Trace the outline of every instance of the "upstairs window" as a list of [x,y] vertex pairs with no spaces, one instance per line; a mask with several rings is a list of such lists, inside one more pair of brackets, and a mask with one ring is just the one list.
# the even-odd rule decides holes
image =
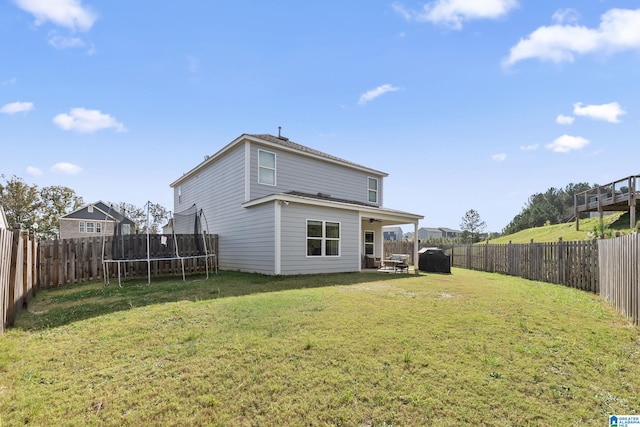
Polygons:
[[372,203],[378,203],[378,179],[376,178],[369,177],[368,180],[368,201]]
[[340,223],[336,222],[313,220],[307,220],[307,256],[340,256]]
[[98,222],[96,224],[96,233],[102,233],[102,223]]
[[94,233],[95,230],[94,225],[96,225],[92,222],[87,222],[86,225],[86,232],[89,233]]
[[85,231],[85,222],[83,221],[79,221],[79,231],[80,233],[84,233]]
[[259,184],[272,185],[276,185],[276,157],[275,153],[261,150],[258,150],[258,180]]

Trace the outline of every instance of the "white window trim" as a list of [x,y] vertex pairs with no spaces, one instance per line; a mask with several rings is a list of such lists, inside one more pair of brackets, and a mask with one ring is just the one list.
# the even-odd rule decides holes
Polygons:
[[[265,185],[276,186],[277,180],[277,154],[274,152],[266,150],[258,149],[258,156],[257,160],[258,168],[258,177],[257,175],[258,184]],[[261,152],[273,154],[274,158],[274,167],[272,168],[260,165],[260,154]],[[260,170],[262,169],[273,170],[274,174],[274,178],[273,183],[260,182]]]
[[[95,233],[95,223],[93,222],[86,222],[85,229],[87,233]],[[90,229],[91,227],[91,231]]]
[[86,228],[85,221],[79,221],[79,233],[85,233]]
[[[370,203],[379,203],[379,178],[369,176],[367,180],[367,201]],[[372,190],[369,185],[370,184],[370,180],[375,180],[376,184],[376,189]],[[369,195],[370,197],[371,192],[374,192],[376,200],[375,201],[371,201]]]
[[[312,239],[317,240],[321,240],[321,255],[308,255],[308,246],[305,244],[305,253],[307,258],[340,258],[342,253],[341,247],[342,239],[342,229],[341,222],[337,221],[314,219],[307,219],[305,223],[305,243],[310,239],[308,235],[308,225],[309,221],[314,221],[322,223],[322,238],[315,237],[311,238]],[[340,237],[336,238],[326,238],[326,223],[333,223],[338,224],[339,233]],[[338,241],[338,255],[326,255],[326,241]]]

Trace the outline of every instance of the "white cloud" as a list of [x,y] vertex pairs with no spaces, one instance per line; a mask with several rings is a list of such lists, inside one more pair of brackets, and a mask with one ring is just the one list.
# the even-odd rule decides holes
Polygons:
[[108,114],[104,114],[97,110],[90,110],[83,108],[73,108],[68,115],[64,113],[54,117],[53,122],[63,130],[72,130],[81,133],[92,133],[102,129],[114,128],[117,132],[122,132],[126,131],[124,125]]
[[[640,10],[612,9],[602,15],[599,27],[592,29],[584,26],[559,24],[548,26],[543,26],[537,29],[526,38],[521,40],[511,48],[509,56],[503,61],[503,65],[509,67],[522,60],[536,58],[557,63],[566,61],[573,62],[576,55],[595,53],[611,54],[617,52],[627,50],[640,50]],[[567,17],[562,17],[563,23]],[[555,14],[554,19],[559,19]]]
[[32,176],[39,176],[43,174],[43,173],[39,168],[31,166],[28,166],[26,170],[27,174],[31,175]]
[[17,80],[15,77],[10,78],[1,82],[1,85],[5,86],[6,85],[12,85],[16,84]]
[[581,149],[588,145],[589,141],[583,137],[566,135],[566,134],[556,138],[552,143],[545,145],[549,150],[560,153],[563,153]]
[[507,158],[507,154],[505,153],[500,153],[492,155],[492,160],[496,161],[497,162],[502,162],[506,160]]
[[568,116],[566,116],[561,114],[556,117],[556,123],[564,125],[568,125],[573,123],[575,119],[574,117]]
[[366,92],[360,96],[358,103],[359,105],[363,105],[372,100],[386,93],[391,92],[397,91],[400,89],[390,84],[384,84]]
[[51,167],[51,171],[55,173],[69,175],[76,175],[82,171],[81,167],[70,163],[63,162],[57,163]]
[[520,150],[525,151],[534,151],[538,149],[539,145],[537,144],[531,144],[533,145],[521,146],[520,145]]
[[0,110],[1,113],[9,114],[13,114],[21,112],[27,112],[33,110],[34,106],[33,102],[13,102],[15,103],[10,103],[3,106]]
[[81,0],[13,0],[18,7],[34,16],[36,20],[34,24],[38,26],[48,21],[52,22],[56,25],[67,28],[73,31],[86,31],[90,29],[97,18],[93,12],[82,4]]
[[619,116],[626,114],[626,113],[617,102],[607,103],[609,104],[582,106],[582,103],[574,103],[574,114],[580,116],[585,116],[594,119],[607,121],[611,123],[620,123]]
[[574,23],[579,20],[579,13],[574,9],[569,8],[565,9],[560,9],[555,12],[552,16],[552,20],[557,24]]
[[506,14],[510,11],[518,6],[517,0],[435,0],[429,2],[424,5],[421,11],[417,11],[406,9],[401,3],[394,3],[392,6],[395,11],[407,20],[414,20],[422,22],[430,22],[436,24],[440,24],[455,29],[461,29],[463,22],[472,20],[485,19],[496,19]]
[[52,34],[49,38],[48,43],[52,46],[58,49],[79,48],[85,46],[85,42],[81,39],[77,37],[69,37]]

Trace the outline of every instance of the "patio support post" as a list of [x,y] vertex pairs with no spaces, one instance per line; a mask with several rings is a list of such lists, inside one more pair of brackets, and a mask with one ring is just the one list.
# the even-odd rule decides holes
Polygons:
[[413,253],[414,273],[417,275],[419,272],[419,260],[418,256],[419,246],[418,228],[418,224],[417,220],[414,224],[414,248]]

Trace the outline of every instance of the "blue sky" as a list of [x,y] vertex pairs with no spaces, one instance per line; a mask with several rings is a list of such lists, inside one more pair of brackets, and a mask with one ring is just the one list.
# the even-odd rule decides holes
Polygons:
[[301,144],[389,173],[384,190],[384,207],[425,215],[421,226],[458,228],[467,209],[476,209],[491,231],[500,231],[522,209],[531,194],[577,182],[607,183],[639,172],[637,142],[640,119],[640,9],[637,0],[541,1],[528,0],[340,1],[309,2],[291,1],[183,2],[58,0],[0,0],[0,173],[40,186],[65,185],[89,202],[100,200],[144,205],[148,200],[173,210],[170,183],[241,134],[278,132]]

